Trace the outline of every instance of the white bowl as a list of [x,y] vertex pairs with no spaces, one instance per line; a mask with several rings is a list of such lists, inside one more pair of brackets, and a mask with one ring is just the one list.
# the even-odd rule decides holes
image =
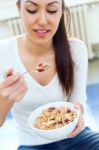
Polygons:
[[[30,128],[34,131],[40,136],[47,139],[56,140],[61,140],[67,138],[67,137],[75,128],[77,124],[79,119],[79,115],[80,113],[78,109],[75,109],[74,105],[73,104],[69,102],[60,101],[58,102],[52,102],[41,106],[35,110],[31,113],[28,119],[28,121]],[[37,129],[39,128],[34,127],[35,121],[40,115],[44,109],[51,108],[49,107],[54,107],[58,108],[63,107],[69,108],[72,111],[77,112],[77,117],[73,120],[75,121],[71,122],[68,124],[60,128],[48,130]]]

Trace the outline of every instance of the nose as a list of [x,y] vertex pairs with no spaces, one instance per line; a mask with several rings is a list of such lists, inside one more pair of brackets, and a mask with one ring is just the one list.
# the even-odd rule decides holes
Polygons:
[[39,21],[39,24],[43,26],[47,24],[47,19],[48,19],[45,11],[41,11],[43,12],[40,12],[39,18],[38,23]]

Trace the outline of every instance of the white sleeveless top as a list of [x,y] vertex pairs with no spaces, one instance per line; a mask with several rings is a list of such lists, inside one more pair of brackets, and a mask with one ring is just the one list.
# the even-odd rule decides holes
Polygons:
[[[14,117],[17,123],[17,129],[19,137],[19,145],[38,145],[53,142],[53,140],[44,139],[40,137],[32,131],[31,130],[28,124],[28,118],[31,112],[36,108],[44,104],[55,101],[67,101],[67,97],[65,96],[59,83],[58,76],[56,73],[55,75],[51,81],[45,86],[40,85],[37,81],[36,81],[28,74],[27,74],[24,76],[27,83],[29,89],[27,93],[21,101],[17,103],[13,106],[12,111]],[[81,41],[77,39],[70,39],[69,42],[70,43],[71,53],[74,61],[76,65],[74,78],[75,82],[74,89],[71,96],[69,97],[69,101],[73,102],[74,101],[80,101],[85,107],[86,101],[86,87],[87,67],[87,50],[85,44]],[[18,52],[17,37],[12,38],[0,41],[0,79],[2,82],[3,78],[3,74],[7,69],[12,67],[17,72],[18,72],[22,73],[26,71],[26,69],[22,63],[19,56]]]

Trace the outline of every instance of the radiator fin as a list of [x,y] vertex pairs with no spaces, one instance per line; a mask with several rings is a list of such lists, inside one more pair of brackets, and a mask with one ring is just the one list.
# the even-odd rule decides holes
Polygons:
[[88,14],[87,16],[88,10],[88,5],[81,5],[83,6],[78,6],[72,7],[70,8],[71,14],[71,24],[69,34],[69,36],[77,37],[78,38],[85,42],[86,46],[87,44],[88,51],[88,55],[89,59],[93,58],[94,56],[94,54],[92,50],[92,46],[89,35],[88,30],[87,21],[88,23]]

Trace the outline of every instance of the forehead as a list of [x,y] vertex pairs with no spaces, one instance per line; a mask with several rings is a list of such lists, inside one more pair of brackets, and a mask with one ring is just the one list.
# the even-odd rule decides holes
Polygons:
[[22,3],[33,2],[39,5],[40,4],[46,4],[44,5],[52,4],[57,3],[55,4],[60,4],[61,5],[62,4],[62,0],[21,0]]

